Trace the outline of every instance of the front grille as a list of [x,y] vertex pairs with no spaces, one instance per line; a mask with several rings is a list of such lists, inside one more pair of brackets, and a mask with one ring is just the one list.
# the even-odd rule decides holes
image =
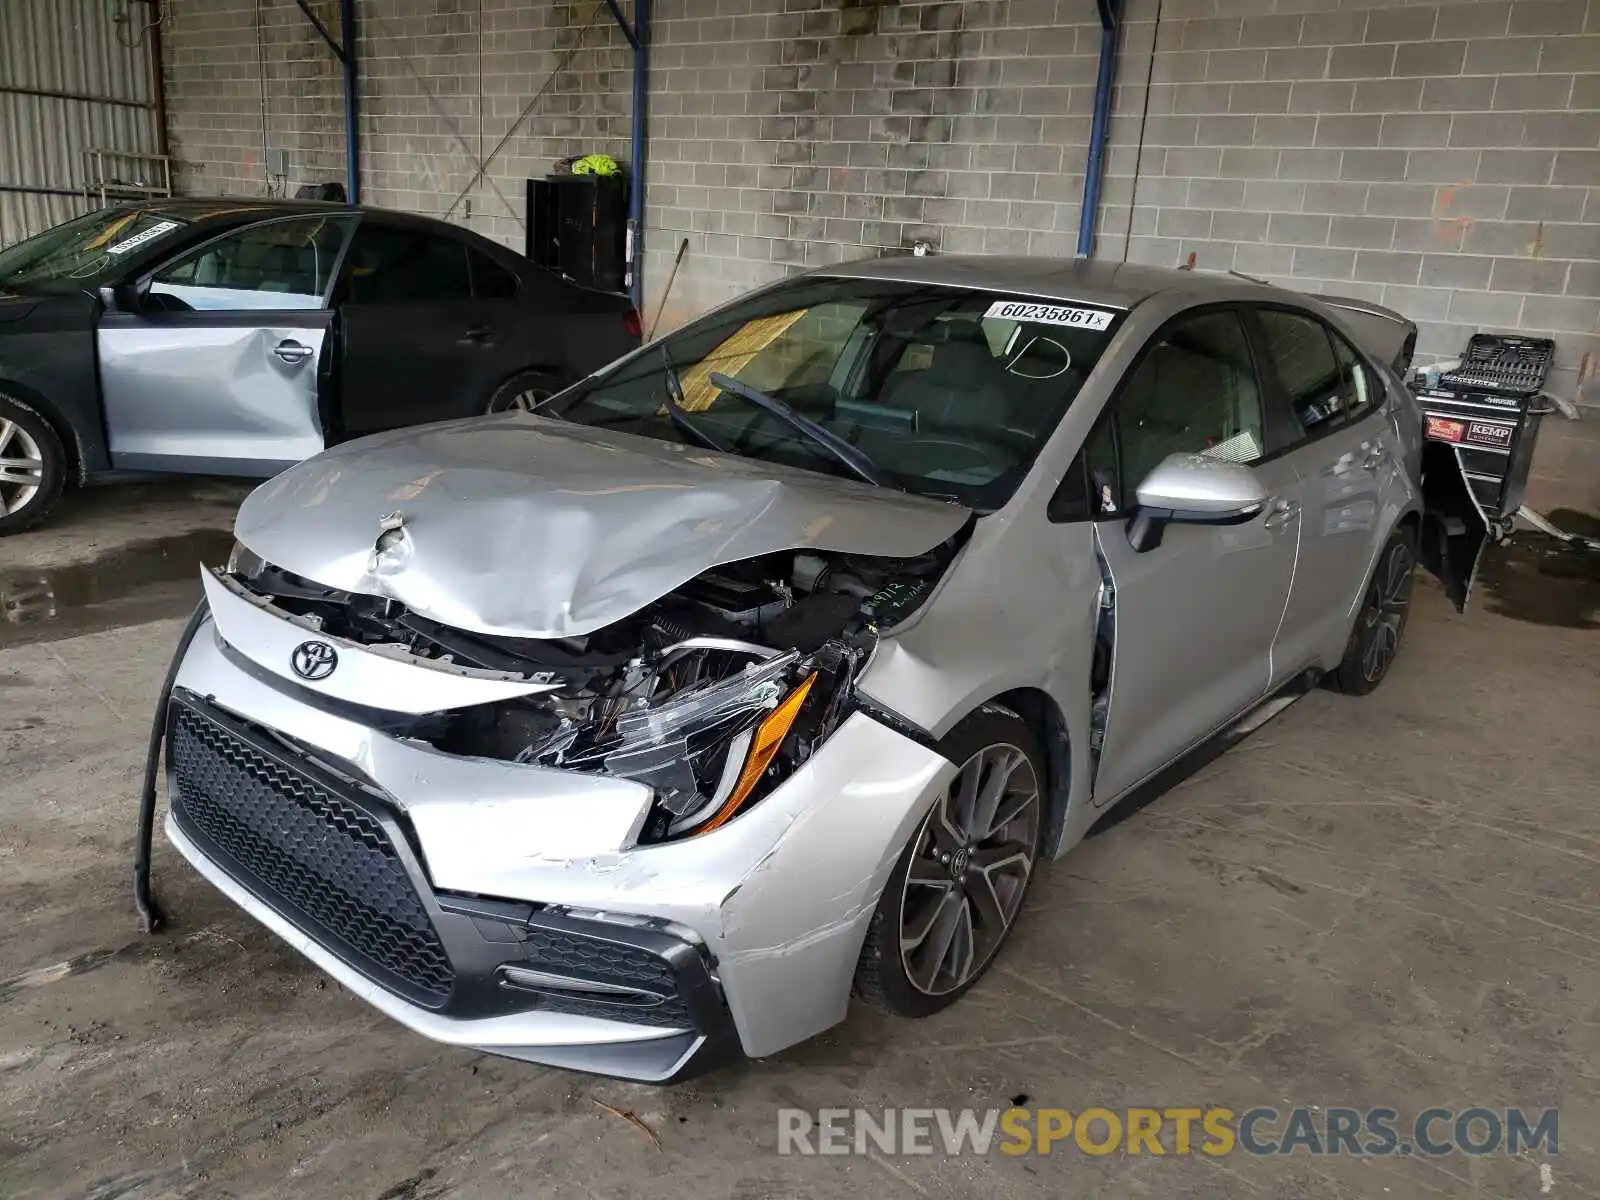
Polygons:
[[682,1029],[695,1027],[680,989],[676,974],[666,960],[647,949],[562,930],[530,926],[524,936],[525,961],[518,964],[553,974],[644,989],[663,996],[661,1003],[652,1005],[607,1000],[599,995],[567,995],[555,990],[540,993],[540,1009],[620,1020],[638,1024]]
[[295,925],[369,977],[427,1007],[441,1007],[456,981],[449,958],[385,825],[364,808],[338,792],[335,780],[321,781],[283,755],[253,744],[239,733],[175,698],[169,723],[168,757],[173,780],[173,807],[178,823],[233,877]]

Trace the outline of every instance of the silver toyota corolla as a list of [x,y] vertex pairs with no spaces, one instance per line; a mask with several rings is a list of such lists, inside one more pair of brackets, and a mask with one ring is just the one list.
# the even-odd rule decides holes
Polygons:
[[727,1052],[767,1056],[842,1021],[852,993],[905,1017],[929,1016],[957,1000],[992,965],[1044,860],[1062,856],[1118,801],[1133,801],[1320,681],[1343,693],[1367,693],[1385,677],[1402,636],[1424,522],[1418,413],[1400,378],[1415,330],[1400,316],[1352,301],[1323,302],[1241,279],[1088,262],[899,257],[795,277],[729,304],[561,393],[538,415],[513,413],[379,435],[320,454],[262,486],[242,506],[233,561],[204,577],[208,613],[179,654],[165,720],[170,840],[215,886],[348,988],[426,1037],[518,1058],[657,1082],[681,1077]]

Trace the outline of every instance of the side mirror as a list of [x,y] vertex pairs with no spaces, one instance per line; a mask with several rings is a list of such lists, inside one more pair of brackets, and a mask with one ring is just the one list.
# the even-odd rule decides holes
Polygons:
[[98,289],[98,295],[105,311],[130,313],[139,311],[141,304],[141,298],[137,287],[129,282],[122,284],[103,286]]
[[1250,467],[1200,454],[1178,453],[1166,457],[1139,485],[1136,491],[1138,507],[1128,525],[1129,544],[1140,553],[1159,547],[1165,525],[1172,522],[1221,525],[1241,524],[1254,518],[1264,509],[1269,495]]

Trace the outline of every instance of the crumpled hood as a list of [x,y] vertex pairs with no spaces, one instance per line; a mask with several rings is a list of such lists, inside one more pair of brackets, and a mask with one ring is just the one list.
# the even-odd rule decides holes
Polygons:
[[[969,517],[966,508],[823,475],[525,414],[513,413],[391,432],[349,443],[299,464],[260,487],[244,502],[236,522],[237,538],[266,561],[331,588],[391,597],[424,616],[457,628],[501,636],[558,637],[588,633],[625,617],[713,566],[782,550],[806,548],[894,557],[922,554],[956,533]],[[404,522],[379,554],[375,545],[392,513]]]

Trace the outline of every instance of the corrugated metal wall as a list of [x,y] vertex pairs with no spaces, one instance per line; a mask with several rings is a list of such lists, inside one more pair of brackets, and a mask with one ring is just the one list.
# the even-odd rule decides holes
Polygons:
[[[92,149],[155,155],[160,143],[151,61],[154,5],[147,0],[0,0],[0,246],[87,210],[81,191],[85,182],[84,151]],[[153,165],[123,159],[115,170],[119,178],[147,182]]]

